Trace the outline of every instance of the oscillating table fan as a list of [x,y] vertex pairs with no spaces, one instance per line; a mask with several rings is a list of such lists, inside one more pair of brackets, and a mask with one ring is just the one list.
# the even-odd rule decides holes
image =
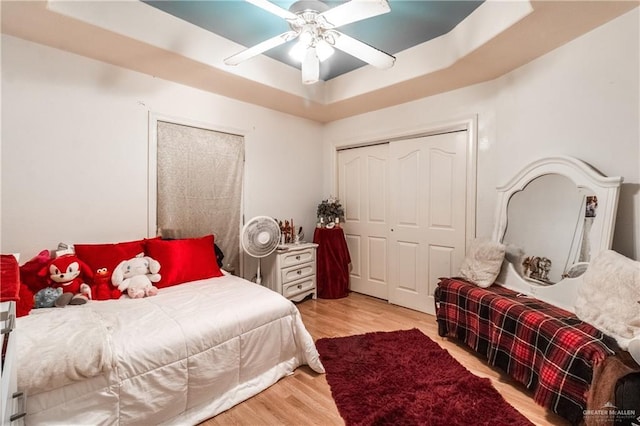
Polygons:
[[241,239],[242,246],[246,253],[255,258],[258,258],[258,266],[256,276],[256,283],[261,285],[261,273],[260,266],[261,258],[265,257],[272,253],[279,245],[281,233],[278,223],[272,218],[267,216],[256,216],[248,221],[243,227]]

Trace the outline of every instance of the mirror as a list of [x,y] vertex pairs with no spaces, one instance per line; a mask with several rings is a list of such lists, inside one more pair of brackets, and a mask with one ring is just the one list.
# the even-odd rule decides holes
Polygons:
[[533,296],[572,311],[578,284],[591,259],[601,251],[611,249],[621,177],[606,177],[585,163],[572,157],[559,156],[540,159],[529,164],[505,185],[498,188],[498,200],[496,212],[496,225],[493,238],[507,245],[507,255],[500,274],[497,283],[524,294]]
[[509,200],[507,210],[507,224],[503,243],[520,248],[523,254],[524,265],[518,265],[524,277],[543,284],[552,284],[558,282],[566,275],[577,261],[589,261],[588,239],[584,239],[584,233],[589,231],[585,224],[587,194],[592,193],[589,189],[577,187],[575,183],[565,176],[557,174],[548,174],[536,178],[527,184],[523,190],[513,194]]

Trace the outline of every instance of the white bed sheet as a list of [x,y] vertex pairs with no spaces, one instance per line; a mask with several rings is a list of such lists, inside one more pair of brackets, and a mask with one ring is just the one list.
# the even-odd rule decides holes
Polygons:
[[[296,306],[275,292],[234,276],[223,276],[162,289],[158,295],[137,300],[125,299],[89,303],[82,306],[34,310],[31,315],[17,320],[18,387],[27,393],[27,424],[95,425],[100,424],[194,424],[211,417],[262,391],[304,363],[320,374],[324,371],[313,341],[303,324]],[[74,324],[66,324],[72,332],[60,339],[59,316],[74,317]],[[93,348],[90,363],[82,349],[101,347],[99,354]]]

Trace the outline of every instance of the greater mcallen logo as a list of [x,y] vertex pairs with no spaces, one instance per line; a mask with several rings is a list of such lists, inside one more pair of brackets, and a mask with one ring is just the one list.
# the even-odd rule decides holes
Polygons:
[[584,410],[583,413],[585,417],[590,417],[592,421],[595,416],[595,422],[609,422],[613,421],[618,422],[631,420],[631,426],[640,426],[640,416],[636,416],[636,410],[628,410],[620,409],[610,402],[607,402],[602,408],[595,410]]

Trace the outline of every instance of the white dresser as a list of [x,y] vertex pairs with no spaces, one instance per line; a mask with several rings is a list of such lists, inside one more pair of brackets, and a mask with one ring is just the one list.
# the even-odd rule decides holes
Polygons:
[[263,285],[293,301],[300,301],[312,294],[313,299],[317,298],[316,279],[316,249],[318,245],[313,243],[288,244],[285,248],[280,248],[273,254],[263,259],[261,264]]
[[15,302],[0,302],[0,309],[1,350],[2,356],[0,372],[0,396],[1,394],[0,421],[2,426],[9,425],[14,426],[23,424],[26,409],[24,397],[21,393],[17,392],[17,377],[15,353]]

